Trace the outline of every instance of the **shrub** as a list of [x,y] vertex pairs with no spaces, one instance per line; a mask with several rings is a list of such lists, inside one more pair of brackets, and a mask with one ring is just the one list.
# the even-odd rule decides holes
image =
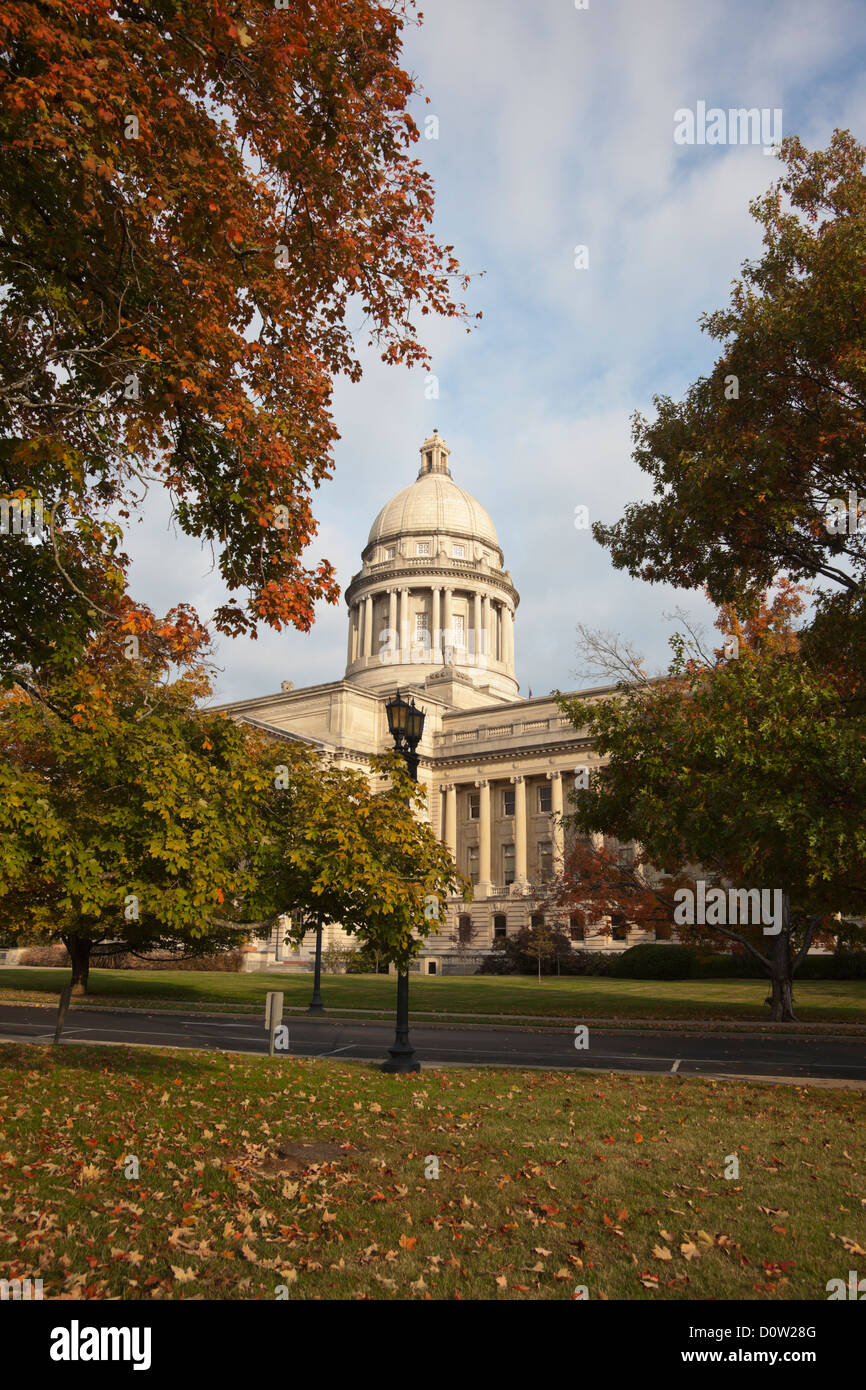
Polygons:
[[646,943],[630,947],[618,958],[613,972],[616,977],[651,980],[691,979],[696,961],[696,952],[688,947],[672,945]]
[[866,979],[866,951],[842,951],[829,955],[815,955],[807,956],[794,979]]

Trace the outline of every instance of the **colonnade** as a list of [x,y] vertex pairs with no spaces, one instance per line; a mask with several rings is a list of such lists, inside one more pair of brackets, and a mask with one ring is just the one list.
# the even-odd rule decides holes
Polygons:
[[[527,777],[521,773],[498,779],[480,778],[467,783],[447,783],[440,786],[442,806],[441,837],[461,870],[465,872],[466,866],[458,858],[457,805],[458,790],[477,791],[479,802],[478,827],[478,881],[475,894],[480,897],[489,895],[494,886],[492,866],[493,834],[492,793],[494,788],[514,787],[513,833],[515,878],[515,889],[524,889],[530,884],[528,875],[530,828],[527,801]],[[564,851],[562,772],[555,770],[541,774],[551,782],[551,827],[550,834],[553,850],[553,869],[555,874],[561,871]]]
[[[379,655],[382,630],[386,628],[398,635],[400,658],[408,663],[411,649],[418,646],[411,628],[413,604],[423,597],[428,638],[424,645],[429,646],[431,663],[443,660],[445,647],[454,648],[453,660],[483,665],[486,660],[500,661],[510,671],[514,666],[514,611],[510,604],[494,595],[473,590],[468,593],[467,631],[462,632],[463,642],[456,640],[462,635],[454,630],[454,594],[468,591],[449,585],[387,587],[366,593],[355,600],[350,607],[347,665]],[[388,624],[374,620],[375,603],[386,595],[388,599]]]

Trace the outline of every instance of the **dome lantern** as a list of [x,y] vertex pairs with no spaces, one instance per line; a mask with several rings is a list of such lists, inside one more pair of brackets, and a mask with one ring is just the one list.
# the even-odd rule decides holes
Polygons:
[[451,477],[448,461],[450,450],[443,438],[439,435],[438,430],[434,427],[433,435],[427,438],[421,447],[422,464],[418,474],[419,478],[429,474],[442,474]]

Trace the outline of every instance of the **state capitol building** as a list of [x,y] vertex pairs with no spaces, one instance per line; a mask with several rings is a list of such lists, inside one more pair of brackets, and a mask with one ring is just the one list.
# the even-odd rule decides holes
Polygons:
[[[452,479],[447,442],[435,431],[423,444],[418,478],[386,503],[372,524],[358,571],[344,593],[348,609],[347,663],[343,679],[299,689],[286,682],[281,693],[232,703],[221,708],[232,717],[308,743],[339,765],[369,769],[372,756],[394,749],[384,704],[398,689],[424,709],[426,720],[418,770],[433,827],[474,887],[474,902],[451,899],[439,930],[424,943],[419,969],[428,974],[472,970],[496,941],[540,919],[538,899],[544,883],[555,874],[563,853],[562,817],[577,769],[594,765],[591,745],[561,712],[552,697],[522,699],[515,673],[515,617],[520,602],[488,511]],[[310,932],[299,951],[285,944],[278,924],[268,942],[246,947],[247,969],[299,968],[310,959],[315,935]],[[586,934],[571,924],[573,944],[598,949],[621,948],[647,938],[644,932],[615,926],[612,937]],[[351,944],[339,927],[325,927],[325,946]]]

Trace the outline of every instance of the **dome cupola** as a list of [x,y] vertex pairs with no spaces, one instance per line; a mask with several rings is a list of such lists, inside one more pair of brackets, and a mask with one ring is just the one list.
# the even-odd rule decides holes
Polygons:
[[371,528],[362,557],[362,568],[346,590],[350,624],[346,678],[369,688],[387,690],[399,684],[434,685],[447,681],[453,693],[455,679],[475,692],[470,702],[517,699],[518,685],[514,675],[513,620],[519,597],[506,570],[495,526],[482,504],[452,480],[449,447],[436,429],[421,445],[421,465],[415,481],[396,494],[380,511]]

